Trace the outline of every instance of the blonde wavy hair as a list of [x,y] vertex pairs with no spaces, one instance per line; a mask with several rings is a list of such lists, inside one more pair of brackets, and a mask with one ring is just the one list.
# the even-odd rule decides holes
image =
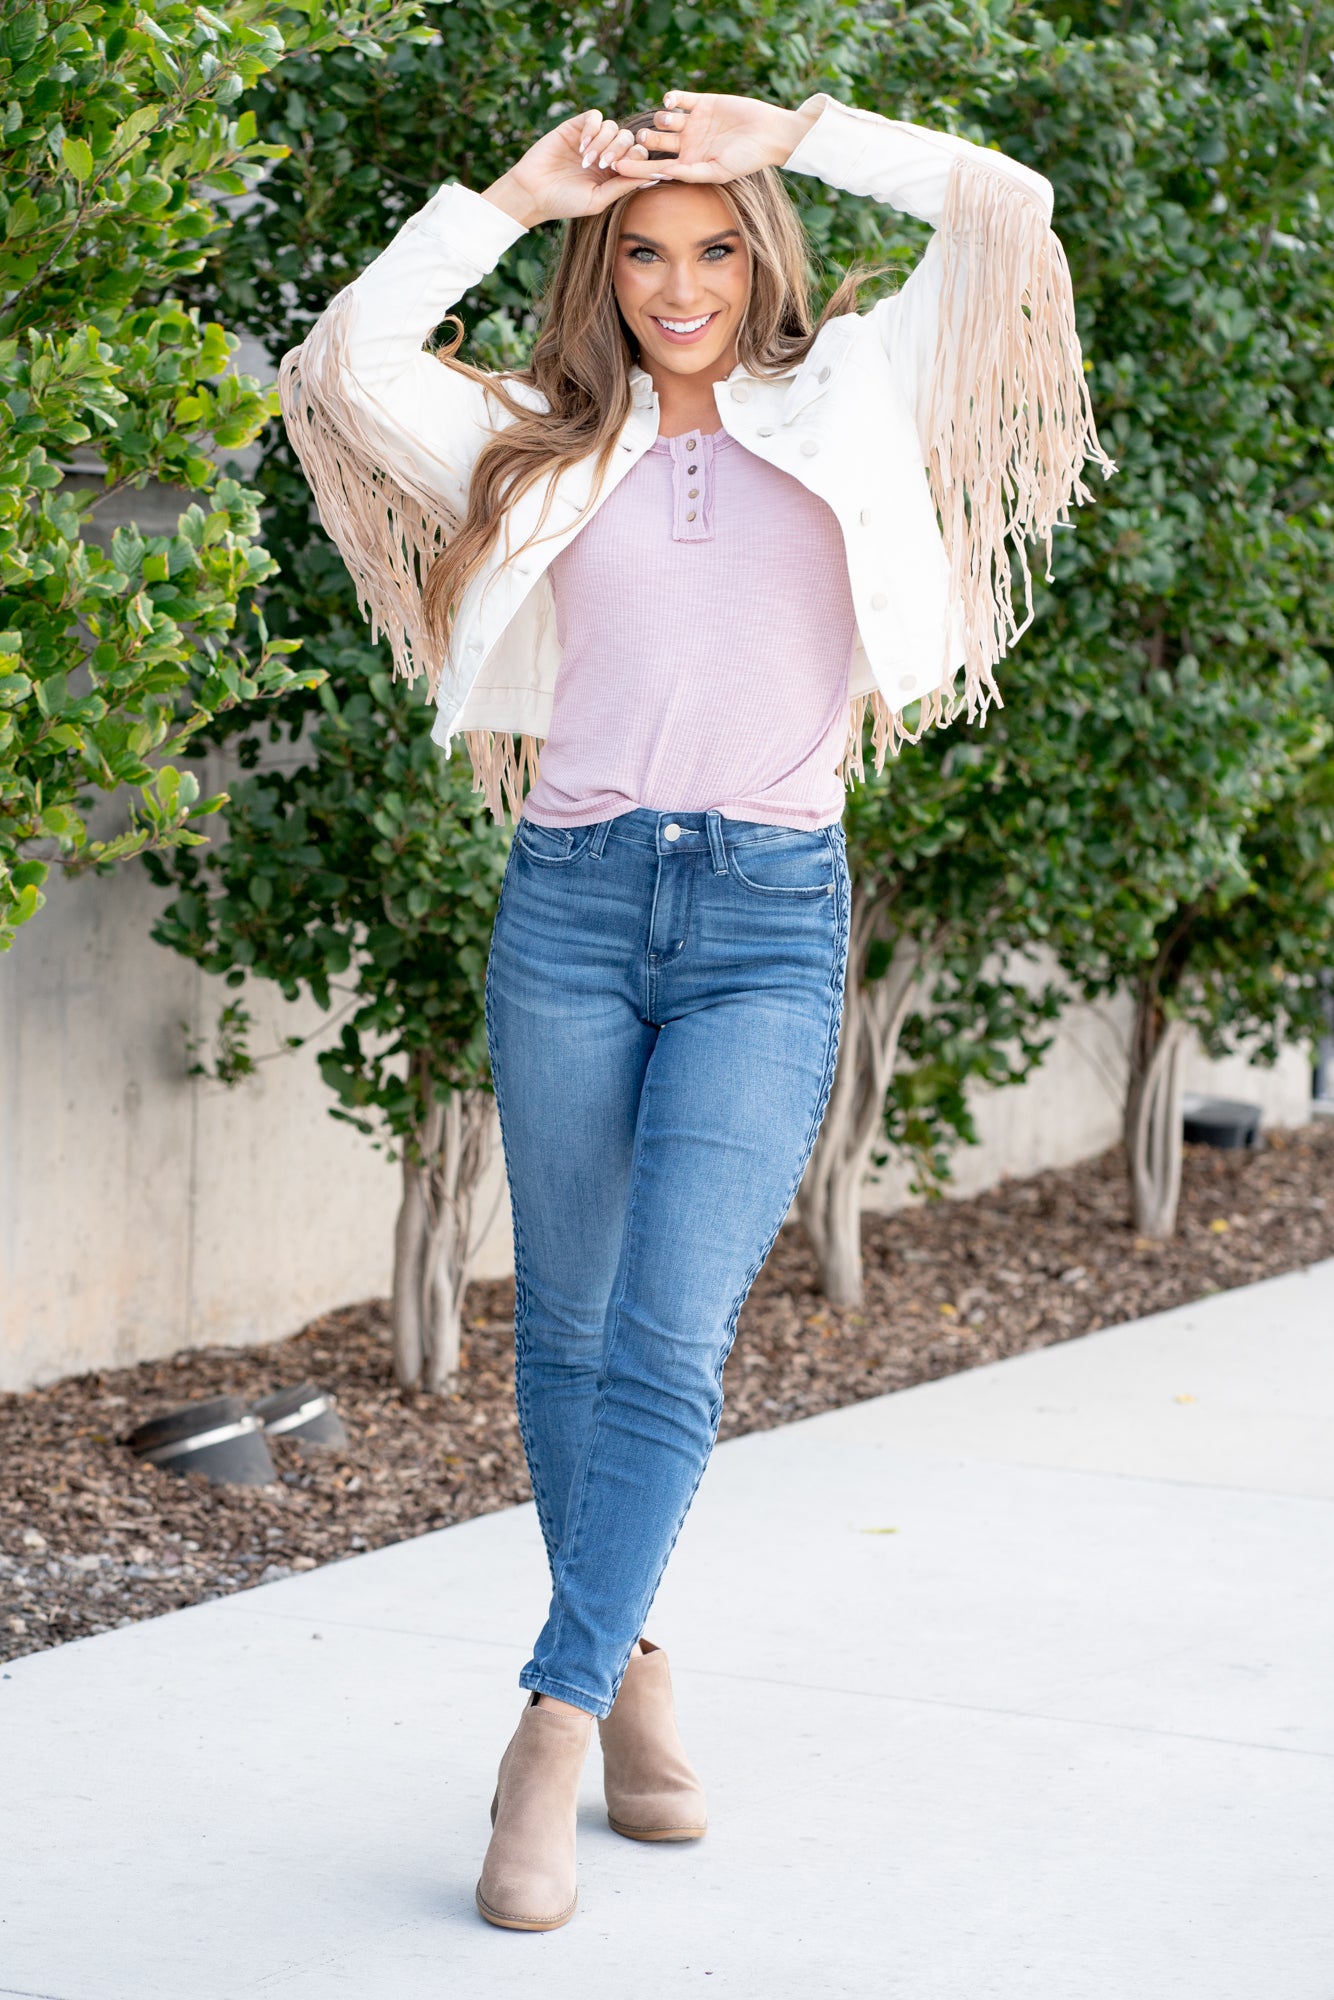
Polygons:
[[[626,196],[599,214],[570,220],[542,306],[542,319],[528,368],[506,376],[484,373],[457,358],[465,329],[456,314],[449,317],[457,332],[437,358],[482,383],[513,420],[482,448],[472,471],[464,520],[430,565],[421,600],[432,648],[446,655],[455,612],[470,581],[484,568],[515,500],[539,482],[548,482],[538,527],[525,546],[538,538],[559,476],[578,462],[595,459],[595,493],[631,408],[630,372],[639,350],[619,310],[612,279]],[[748,374],[778,375],[801,363],[826,320],[856,309],[861,287],[882,272],[864,267],[845,275],[816,322],[811,313],[808,238],[778,171],[766,168],[716,187],[742,236],[750,260],[750,290],[738,334],[737,359]],[[508,393],[507,378],[539,390],[548,407],[537,412]],[[623,129],[639,132],[654,123],[651,109],[622,121]]]

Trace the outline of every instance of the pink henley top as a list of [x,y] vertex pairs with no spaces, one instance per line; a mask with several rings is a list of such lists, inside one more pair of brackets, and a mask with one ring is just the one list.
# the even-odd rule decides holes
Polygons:
[[808,830],[837,822],[845,794],[838,771],[847,727],[848,673],[856,634],[841,528],[826,503],[721,431],[658,439],[550,567],[562,657],[538,777],[523,810],[536,823],[572,827],[635,810],[719,811],[728,817]]

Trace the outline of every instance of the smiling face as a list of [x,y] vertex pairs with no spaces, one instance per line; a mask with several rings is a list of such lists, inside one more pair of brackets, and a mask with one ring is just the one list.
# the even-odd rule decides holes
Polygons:
[[714,186],[664,183],[628,198],[621,209],[614,284],[618,306],[639,347],[641,363],[658,382],[661,373],[720,380],[735,366],[737,337],[750,291],[750,256],[732,213]]

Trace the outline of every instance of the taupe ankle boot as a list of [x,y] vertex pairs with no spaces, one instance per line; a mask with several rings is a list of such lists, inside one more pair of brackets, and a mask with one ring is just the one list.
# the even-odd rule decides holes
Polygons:
[[604,1762],[604,1785],[610,1826],[621,1835],[645,1841],[695,1840],[706,1832],[707,1812],[704,1792],[684,1750],[677,1730],[667,1656],[661,1649],[641,1640],[633,1653],[609,1715],[599,1723]]
[[477,1910],[493,1925],[527,1931],[553,1930],[568,1922],[576,1906],[576,1811],[580,1775],[592,1734],[592,1718],[541,1703],[534,1694],[502,1758],[491,1813],[493,1832],[476,1891]]

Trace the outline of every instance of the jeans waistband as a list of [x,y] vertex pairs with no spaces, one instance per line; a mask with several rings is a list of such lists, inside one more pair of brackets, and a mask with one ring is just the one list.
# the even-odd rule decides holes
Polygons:
[[706,848],[717,854],[720,843],[734,847],[805,831],[814,839],[826,838],[838,826],[806,830],[729,818],[714,810],[673,812],[644,808],[636,808],[595,825],[592,841],[593,850],[600,854],[609,838],[651,848],[664,855],[698,853]]

